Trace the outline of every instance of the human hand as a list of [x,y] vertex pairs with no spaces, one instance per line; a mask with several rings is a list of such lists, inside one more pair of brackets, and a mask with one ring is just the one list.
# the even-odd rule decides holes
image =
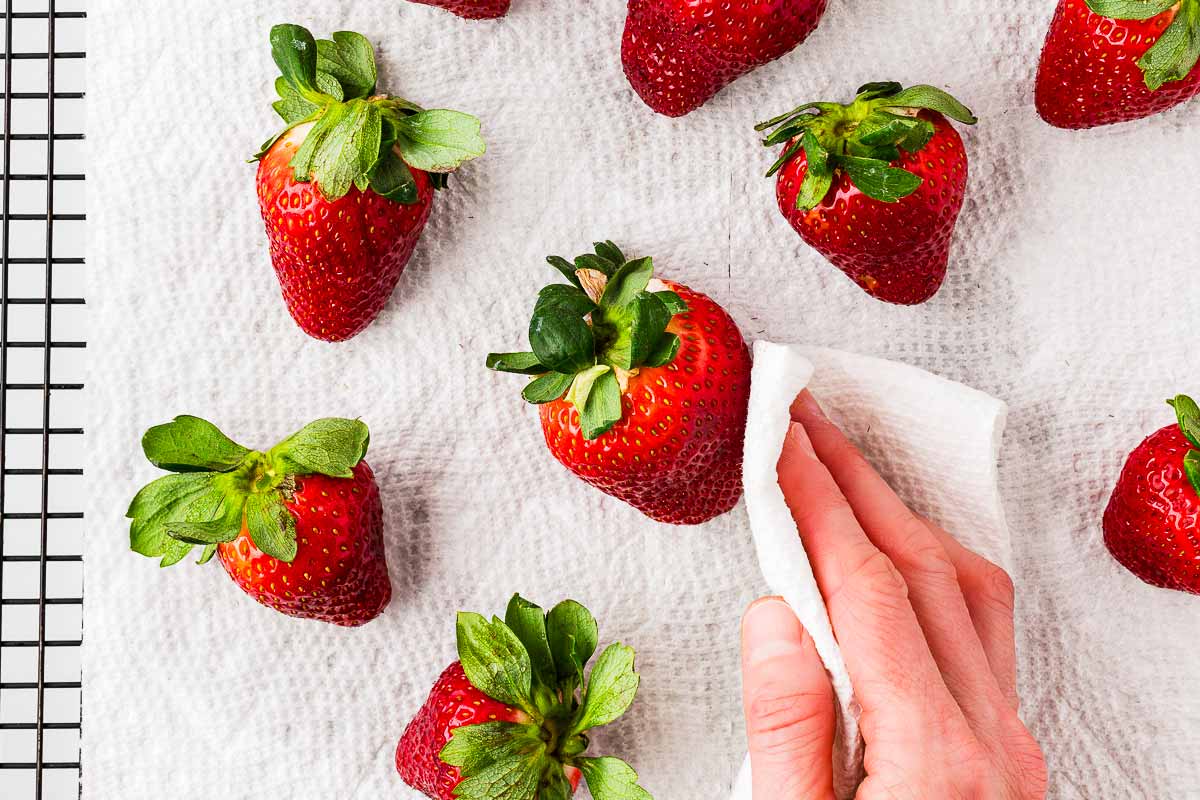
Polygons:
[[[779,481],[807,551],[860,704],[866,778],[855,795],[860,800],[1042,800],[1048,779],[1041,749],[1018,717],[1012,583],[1005,571],[964,547],[946,532],[911,512],[805,391],[792,406],[792,422],[778,467]],[[755,800],[833,800],[832,755],[836,717],[832,687],[812,641],[788,606],[779,598],[763,598],[750,607],[743,621],[743,683]]]

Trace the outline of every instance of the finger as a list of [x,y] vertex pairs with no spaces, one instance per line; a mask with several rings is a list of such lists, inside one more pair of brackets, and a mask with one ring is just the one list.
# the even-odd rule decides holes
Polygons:
[[1012,580],[1005,570],[962,545],[950,534],[934,524],[927,522],[947,552],[955,568],[970,615],[989,664],[1008,703],[1014,709],[1019,708],[1015,637],[1015,594]]
[[743,693],[755,800],[833,800],[832,765],[836,717],[832,687],[813,642],[790,607],[780,598],[768,597],[752,603],[742,622]]
[[888,559],[868,539],[826,467],[818,459],[803,427],[795,422],[789,428],[778,467],[779,481],[810,559],[858,698],[864,709],[863,730],[869,746],[876,733],[911,739],[911,730],[927,719],[961,719],[961,714],[945,686],[908,599],[904,582]]
[[834,423],[827,418],[814,397],[806,390],[792,406],[793,418],[804,424],[819,458],[827,467],[873,543],[893,561],[909,588],[909,599],[948,688],[976,731],[994,728],[998,709],[1007,706],[1007,700],[987,657],[967,605],[955,567],[941,541],[926,522],[911,511]]

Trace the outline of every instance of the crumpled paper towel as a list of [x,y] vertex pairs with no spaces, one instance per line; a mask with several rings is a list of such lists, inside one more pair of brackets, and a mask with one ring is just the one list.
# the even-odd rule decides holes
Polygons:
[[[483,369],[487,351],[521,347],[536,290],[557,278],[543,256],[578,254],[603,237],[724,304],[750,338],[811,343],[901,361],[1004,398],[1011,408],[1001,473],[1019,601],[1023,711],[1050,756],[1054,800],[1195,797],[1200,749],[1199,600],[1145,587],[1114,564],[1101,544],[1098,522],[1124,456],[1147,433],[1171,420],[1162,399],[1197,386],[1194,331],[1200,225],[1162,225],[1197,203],[1197,103],[1142,123],[1080,134],[1050,130],[1031,108],[1035,59],[1054,4],[1048,0],[1016,0],[982,11],[978,0],[837,0],[801,49],[743,79],[682,120],[653,116],[630,90],[619,66],[623,3],[517,0],[506,20],[473,23],[405,0],[95,0],[88,4],[89,403],[83,745],[85,800],[283,796],[296,800],[410,800],[391,767],[392,746],[442,668],[453,659],[455,610],[499,611],[515,589],[544,604],[572,595],[597,613],[603,638],[636,646],[643,689],[629,716],[596,738],[595,750],[628,757],[658,800],[727,797],[744,753],[737,629],[746,603],[766,592],[744,510],[690,530],[660,526],[569,476],[545,451],[534,410],[519,400],[520,379]],[[367,332],[337,347],[302,336],[286,314],[270,267],[247,158],[275,128],[268,29],[289,20],[321,34],[351,28],[378,42],[383,87],[426,105],[464,109],[482,118],[489,152],[452,179],[388,309]],[[263,447],[320,415],[361,415],[373,431],[369,459],[382,485],[395,599],[382,618],[355,632],[283,618],[243,597],[214,564],[163,569],[128,552],[124,510],[135,489],[158,473],[139,454],[143,429],[186,411],[207,416],[240,441]],[[858,84],[879,79],[934,83],[958,94],[982,119],[964,133],[972,172],[945,288],[925,306],[899,309],[870,300],[795,236],[778,211],[753,123],[811,100],[848,98]],[[68,141],[57,148],[56,170],[82,170]]]
[[[840,799],[852,797],[862,773],[862,744],[853,689],[807,555],[777,480],[776,468],[790,420],[789,407],[802,389],[811,388],[826,411],[883,469],[916,510],[959,534],[960,541],[990,559],[1007,566],[1009,539],[998,488],[997,458],[1007,413],[1003,402],[975,390],[903,364],[826,349],[793,347],[761,341],[754,344],[754,362],[744,462],[745,500],[763,574],[772,592],[785,598],[812,637],[830,675],[840,709],[834,765],[835,792]],[[747,758],[731,800],[751,800],[751,770]]]

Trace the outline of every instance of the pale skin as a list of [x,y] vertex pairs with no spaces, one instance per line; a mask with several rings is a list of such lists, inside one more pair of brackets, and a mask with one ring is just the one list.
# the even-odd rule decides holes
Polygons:
[[[1018,716],[1012,582],[1002,569],[959,544],[950,534],[912,512],[825,414],[807,391],[793,403],[791,424],[778,467],[779,481],[809,556],[862,710],[866,779],[854,797],[861,800],[1042,800],[1046,792],[1046,766],[1039,746]],[[831,684],[811,639],[783,599],[767,597],[748,609],[742,624],[744,702],[756,800],[833,800],[832,757],[836,714]]]

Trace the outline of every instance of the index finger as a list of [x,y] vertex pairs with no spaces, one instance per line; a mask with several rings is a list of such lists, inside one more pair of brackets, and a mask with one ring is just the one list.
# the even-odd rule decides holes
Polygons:
[[905,583],[888,558],[871,543],[827,468],[819,461],[803,425],[791,423],[778,466],[779,482],[809,557],[858,698],[864,708],[863,731],[869,742],[880,714],[890,720],[904,720],[902,725],[882,725],[900,737],[935,712],[941,720],[957,715],[965,728],[966,722],[943,681],[908,598]]

